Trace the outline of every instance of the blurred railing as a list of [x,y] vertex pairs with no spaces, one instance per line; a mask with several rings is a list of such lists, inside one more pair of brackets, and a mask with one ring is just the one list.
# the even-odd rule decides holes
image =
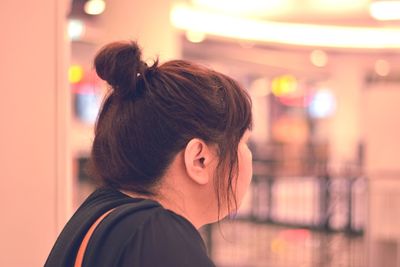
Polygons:
[[399,226],[400,218],[400,171],[395,170],[377,171],[370,171],[368,175],[368,221],[366,233],[367,243],[367,247],[368,267],[400,267],[400,230]]
[[233,221],[229,219],[218,224],[209,225],[203,229],[203,235],[208,246],[211,257],[216,261],[218,266],[330,266],[365,267],[365,244],[363,235],[366,221],[367,200],[366,179],[359,177],[346,176],[334,177],[328,175],[299,177],[274,177],[263,175],[254,175],[250,189]]
[[254,176],[250,189],[243,204],[236,217],[238,219],[247,220],[260,223],[265,223],[327,231],[341,231],[350,234],[360,234],[364,231],[365,212],[366,210],[365,179],[357,177],[332,177],[328,176],[316,177],[282,177]]

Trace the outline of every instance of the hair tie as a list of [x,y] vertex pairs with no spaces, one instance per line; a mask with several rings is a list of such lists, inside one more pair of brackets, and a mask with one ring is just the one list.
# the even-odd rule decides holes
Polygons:
[[144,76],[148,69],[148,66],[146,62],[140,61],[138,69],[137,77]]

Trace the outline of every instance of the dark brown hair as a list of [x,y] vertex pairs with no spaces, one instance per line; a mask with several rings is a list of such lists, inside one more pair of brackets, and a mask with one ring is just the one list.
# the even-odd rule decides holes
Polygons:
[[155,195],[154,189],[177,153],[183,149],[192,138],[199,138],[210,144],[215,144],[218,149],[219,161],[215,175],[215,187],[219,209],[221,197],[227,201],[229,210],[232,196],[237,209],[232,183],[237,181],[238,165],[237,150],[239,142],[245,131],[251,127],[252,120],[250,99],[247,93],[230,77],[199,65],[183,60],[172,60],[158,66],[158,60],[149,66],[141,60],[141,51],[135,42],[114,42],[103,47],[95,58],[94,63],[98,76],[112,86],[104,101],[95,126],[95,135],[89,163],[89,172],[91,176],[100,181],[103,185],[147,195]]

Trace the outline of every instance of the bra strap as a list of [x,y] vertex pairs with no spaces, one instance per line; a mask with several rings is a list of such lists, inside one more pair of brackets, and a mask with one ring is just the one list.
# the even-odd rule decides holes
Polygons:
[[83,239],[78,251],[75,261],[74,267],[82,267],[83,258],[89,241],[93,233],[96,228],[104,218],[112,212],[115,208],[112,209],[106,212],[96,220],[92,226],[90,227],[85,236]]

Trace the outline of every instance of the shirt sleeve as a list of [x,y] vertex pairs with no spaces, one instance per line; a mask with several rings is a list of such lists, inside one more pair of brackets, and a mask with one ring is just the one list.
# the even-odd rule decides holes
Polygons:
[[[164,267],[215,267],[215,265],[208,256],[202,239],[197,230],[187,220],[172,212],[163,209],[153,214],[133,237],[129,245],[125,247],[128,251],[125,251],[126,255],[131,255],[127,258],[131,258],[135,253],[135,259],[131,259],[135,264],[122,266],[133,266],[137,264],[141,266]],[[134,254],[129,253],[134,251]]]

